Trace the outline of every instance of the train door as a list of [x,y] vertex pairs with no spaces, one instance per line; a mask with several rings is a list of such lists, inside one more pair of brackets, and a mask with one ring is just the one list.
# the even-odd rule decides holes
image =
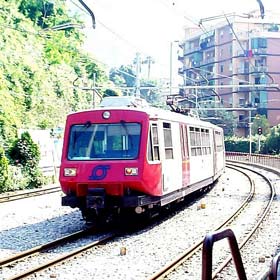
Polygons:
[[214,152],[215,150],[214,157],[214,174],[216,175],[220,173],[223,169],[225,164],[224,147],[223,134],[223,132],[218,130],[214,130],[213,134],[214,142]]
[[162,151],[161,149],[162,155],[162,165],[163,187],[163,193],[165,194],[176,190],[182,188],[182,157],[181,153],[180,132],[179,124],[172,122],[167,122],[163,121],[162,124],[162,135],[161,139],[163,140]]
[[182,124],[180,126],[180,136],[181,144],[182,162],[182,187],[184,188],[188,186],[190,182],[190,172],[189,159],[188,140],[187,128],[186,125]]
[[217,172],[217,145],[216,132],[213,128],[213,166],[214,176]]

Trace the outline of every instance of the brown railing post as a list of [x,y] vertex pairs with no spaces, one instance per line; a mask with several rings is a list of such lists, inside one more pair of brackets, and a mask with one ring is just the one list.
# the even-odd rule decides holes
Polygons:
[[277,280],[278,265],[280,260],[280,253],[274,257],[273,260],[271,268],[269,275],[269,280]]
[[232,256],[236,269],[238,277],[241,280],[247,280],[247,279],[245,271],[240,253],[238,246],[237,241],[233,232],[231,229],[227,229],[219,231],[209,234],[208,233],[204,239],[203,245],[202,260],[202,280],[212,280],[212,272],[213,246],[215,242],[223,239],[226,238],[228,239]]

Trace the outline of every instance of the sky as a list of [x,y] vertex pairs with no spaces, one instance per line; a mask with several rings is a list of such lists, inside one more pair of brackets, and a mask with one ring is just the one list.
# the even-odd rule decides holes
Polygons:
[[[176,52],[176,43],[171,42],[184,40],[184,26],[194,26],[200,19],[232,12],[241,13],[247,13],[254,10],[259,10],[259,5],[257,0],[235,0],[231,1],[223,0],[126,0],[82,0],[88,5],[95,15],[96,23],[96,29],[92,28],[91,16],[79,9],[86,21],[86,27],[84,31],[87,37],[85,45],[85,49],[90,53],[99,61],[110,67],[118,67],[122,65],[132,64],[137,52],[141,53],[141,58],[144,59],[148,56],[152,56],[156,63],[151,66],[151,71],[155,76],[167,78],[170,65],[170,55],[171,45],[173,53]],[[280,12],[279,0],[262,0],[265,10],[275,10]],[[70,0],[70,2],[76,4],[81,7],[78,0]],[[176,62],[172,65],[177,67]]]

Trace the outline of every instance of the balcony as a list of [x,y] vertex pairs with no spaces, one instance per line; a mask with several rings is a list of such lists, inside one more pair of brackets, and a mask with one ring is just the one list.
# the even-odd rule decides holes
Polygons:
[[181,63],[182,62],[184,61],[184,56],[182,56],[178,55],[178,59]]
[[213,57],[209,57],[205,59],[204,59],[203,63],[206,64],[214,63],[215,62],[215,58]]
[[245,75],[249,74],[249,67],[243,67],[245,66],[241,67],[238,67],[237,70],[237,74],[244,74],[242,75],[246,74]]
[[266,66],[250,66],[250,72],[254,75],[258,75],[262,73],[264,73],[268,71],[268,67]]
[[184,67],[180,67],[178,70],[178,74],[183,75],[185,70]]
[[252,49],[252,51],[253,55],[264,56],[268,55],[267,54],[267,49],[265,48],[258,48],[256,49]]

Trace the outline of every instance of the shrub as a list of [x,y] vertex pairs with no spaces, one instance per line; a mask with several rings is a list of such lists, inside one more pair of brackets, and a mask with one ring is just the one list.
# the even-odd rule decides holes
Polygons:
[[9,155],[11,159],[15,165],[21,165],[24,176],[28,178],[27,188],[32,188],[40,186],[43,184],[42,174],[39,169],[40,152],[37,144],[33,142],[32,138],[28,132],[24,132],[21,136],[21,138],[16,140],[13,144],[9,151]]
[[3,147],[0,146],[0,192],[2,192],[8,189],[9,185],[9,168],[8,170],[9,164],[7,157],[5,155]]
[[[228,151],[237,152],[241,152],[248,153],[250,149],[250,142],[248,138],[243,138],[231,137],[229,138],[225,138],[225,150]],[[256,145],[255,141],[252,141],[251,145],[252,149],[252,153],[256,151]]]

